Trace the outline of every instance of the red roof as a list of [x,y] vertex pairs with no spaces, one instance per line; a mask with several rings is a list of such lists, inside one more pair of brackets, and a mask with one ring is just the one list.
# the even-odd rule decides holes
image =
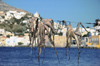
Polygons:
[[9,38],[4,36],[3,36],[0,38]]
[[25,37],[23,36],[18,36],[21,37]]

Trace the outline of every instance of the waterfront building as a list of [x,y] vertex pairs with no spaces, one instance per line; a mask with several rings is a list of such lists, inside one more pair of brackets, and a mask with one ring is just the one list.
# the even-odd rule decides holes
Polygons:
[[98,46],[99,42],[99,35],[96,35],[91,37],[92,39],[91,40],[93,44],[97,44]]
[[16,36],[8,38],[6,40],[6,46],[14,46],[18,45],[17,38]]
[[22,42],[24,46],[25,45],[28,45],[29,43],[29,39],[28,41],[29,36],[28,38],[23,36],[19,36],[18,38],[17,36],[17,42]]
[[0,41],[2,44],[2,46],[6,46],[6,41],[7,37],[3,36],[1,38],[0,36]]
[[0,46],[2,46],[2,42],[0,42]]
[[[65,47],[66,45],[66,36],[54,36],[54,39],[55,47]],[[53,47],[48,38],[48,36],[45,36],[45,42],[47,47],[50,46],[48,47]],[[53,40],[53,35],[52,38]]]
[[24,44],[22,45],[28,45],[29,43],[29,37],[19,36],[20,37],[16,36],[12,36],[14,37],[7,38],[6,41],[6,46],[18,46],[18,43],[21,42]]
[[95,47],[100,48],[100,39],[100,35],[98,36],[99,38],[99,43],[98,41],[99,44],[95,45]]
[[87,37],[83,37],[82,41],[82,45],[88,46],[89,47],[93,47],[100,48],[100,35],[94,35],[96,36]]
[[66,45],[66,36],[55,36],[54,39],[55,39],[54,42],[56,47],[65,47]]

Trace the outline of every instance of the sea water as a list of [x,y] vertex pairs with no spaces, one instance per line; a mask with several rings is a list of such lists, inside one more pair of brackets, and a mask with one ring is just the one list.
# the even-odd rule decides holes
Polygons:
[[[45,48],[45,57],[44,54],[44,50],[42,47],[42,52],[40,56],[40,63],[39,65],[38,58],[37,49],[35,53],[35,48],[33,48],[33,54],[31,59],[31,48],[29,47],[0,47],[0,66],[100,66],[100,49],[87,49],[83,48],[79,49],[81,50],[81,52],[79,56],[79,60],[78,57],[78,49],[76,48],[71,48],[70,53],[70,60],[69,58],[68,49],[67,52],[67,57],[66,54],[66,49],[64,48],[56,48],[58,54],[59,60],[58,62],[57,56],[55,52],[54,48]],[[60,60],[60,64],[59,62]]]

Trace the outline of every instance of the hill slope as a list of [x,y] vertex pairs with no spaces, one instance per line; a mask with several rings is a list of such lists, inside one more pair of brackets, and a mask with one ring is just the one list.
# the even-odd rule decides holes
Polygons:
[[9,5],[5,3],[1,0],[0,1],[0,11],[4,11],[5,12],[10,10],[13,11],[25,12],[29,13],[29,12],[15,7]]

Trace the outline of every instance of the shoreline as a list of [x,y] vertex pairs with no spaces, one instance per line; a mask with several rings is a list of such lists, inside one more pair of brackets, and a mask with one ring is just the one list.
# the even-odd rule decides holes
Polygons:
[[[32,47],[30,46],[0,46],[1,47]],[[100,49],[100,48],[94,47],[79,47],[81,48],[92,49]],[[57,48],[66,48],[64,47],[54,47]],[[52,47],[44,47],[47,48],[54,48]],[[70,47],[73,48],[78,48],[76,47]],[[35,48],[35,47],[34,46],[34,48]]]

